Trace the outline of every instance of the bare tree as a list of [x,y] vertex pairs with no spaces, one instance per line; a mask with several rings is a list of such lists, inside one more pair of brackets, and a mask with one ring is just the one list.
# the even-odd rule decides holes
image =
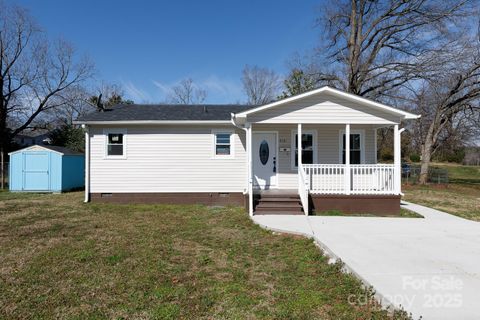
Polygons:
[[277,97],[280,87],[280,78],[274,71],[267,68],[263,68],[256,66],[252,66],[246,65],[242,72],[242,79],[243,88],[248,98],[248,103],[254,105],[259,105],[269,103]]
[[447,35],[455,29],[455,24],[462,19],[457,19],[470,14],[470,0],[394,0],[390,1],[384,0],[377,1],[363,0],[336,0],[327,2],[323,11],[323,16],[317,21],[324,29],[324,38],[314,59],[320,60],[307,64],[315,66],[317,82],[334,86],[358,95],[378,99],[383,99],[396,94],[395,90],[418,76],[418,70],[426,70],[432,61],[427,58],[426,53],[441,48],[452,39]]
[[451,46],[448,52],[432,57],[439,62],[439,69],[425,77],[420,89],[412,89],[416,103],[416,110],[423,116],[415,127],[416,131],[415,135],[421,139],[420,146],[422,158],[421,163],[420,183],[425,184],[427,181],[429,164],[434,153],[443,145],[455,139],[467,140],[478,136],[480,132],[480,48],[471,38],[463,41],[458,41],[455,46]]
[[68,89],[82,82],[92,75],[93,66],[87,59],[81,59],[76,62],[74,51],[71,45],[61,40],[51,44],[47,40],[44,34],[25,10],[20,7],[0,2],[0,153],[3,154],[11,139],[23,130],[31,126],[33,121],[42,113],[47,110],[64,106],[69,100],[62,94]]
[[195,84],[191,78],[188,78],[181,81],[176,85],[171,88],[171,92],[167,98],[167,102],[168,101],[175,104],[199,104],[204,102],[206,98],[207,94],[206,90],[200,88]]

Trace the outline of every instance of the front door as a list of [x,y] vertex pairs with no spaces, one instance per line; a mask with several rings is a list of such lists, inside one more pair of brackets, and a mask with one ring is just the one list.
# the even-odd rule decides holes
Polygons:
[[267,189],[277,186],[277,173],[278,169],[277,160],[277,147],[276,143],[277,139],[276,133],[264,132],[253,132],[252,151],[253,167],[254,185],[263,189]]

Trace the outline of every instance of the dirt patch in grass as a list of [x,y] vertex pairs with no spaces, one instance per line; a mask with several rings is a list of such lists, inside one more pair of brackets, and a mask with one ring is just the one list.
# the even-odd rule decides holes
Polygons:
[[404,200],[427,206],[465,218],[477,221],[480,221],[480,185],[472,184],[458,184],[453,183],[446,185],[429,185],[425,186],[415,185],[405,185],[401,188],[405,195]]
[[403,313],[388,314],[375,303],[365,305],[348,303],[348,297],[352,295],[363,297],[370,294],[354,276],[342,273],[340,265],[330,265],[327,258],[310,240],[300,237],[273,234],[253,224],[240,207],[210,208],[200,206],[82,204],[82,192],[57,195],[2,195],[0,212],[0,318],[65,318],[218,319],[292,318],[305,319],[362,319],[409,318]]

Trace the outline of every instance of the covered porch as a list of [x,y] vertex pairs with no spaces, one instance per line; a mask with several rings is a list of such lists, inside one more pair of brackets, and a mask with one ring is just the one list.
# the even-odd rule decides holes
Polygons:
[[[275,195],[286,195],[283,199],[292,198],[293,193],[297,194],[305,215],[313,210],[319,211],[328,203],[341,202],[351,207],[353,201],[376,201],[392,203],[392,199],[398,202],[401,193],[400,184],[400,137],[402,130],[398,129],[398,124],[394,125],[395,142],[393,147],[394,163],[386,164],[376,162],[376,131],[378,127],[373,125],[303,124],[275,125],[276,130],[261,124],[250,124],[247,130],[247,147],[249,159],[249,208],[252,208],[252,215],[257,203],[258,194],[268,197]],[[333,163],[321,163],[322,160],[329,160]],[[284,212],[283,207],[279,205],[279,212]],[[302,151],[298,152],[299,144]]]
[[[325,210],[343,208],[340,204],[349,202],[349,207],[353,208],[358,204],[357,210],[363,213],[372,209],[393,207],[392,212],[400,209],[401,181],[401,134],[404,129],[400,129],[401,121],[407,119],[416,119],[416,115],[328,87],[324,87],[316,90],[233,115],[232,120],[234,124],[243,128],[246,133],[246,144],[248,177],[247,182],[248,206],[250,214],[254,214],[254,196],[273,189],[295,189],[304,214],[310,214],[312,208]],[[377,163],[377,129],[386,127],[393,128],[394,142],[392,149],[394,157],[393,163]]]

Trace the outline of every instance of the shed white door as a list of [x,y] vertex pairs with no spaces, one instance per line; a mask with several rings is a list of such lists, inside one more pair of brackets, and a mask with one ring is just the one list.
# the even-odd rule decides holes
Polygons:
[[277,139],[276,133],[259,132],[253,133],[252,150],[254,184],[258,187],[265,189],[277,186],[277,173],[278,169],[277,158],[277,147],[276,143]]

